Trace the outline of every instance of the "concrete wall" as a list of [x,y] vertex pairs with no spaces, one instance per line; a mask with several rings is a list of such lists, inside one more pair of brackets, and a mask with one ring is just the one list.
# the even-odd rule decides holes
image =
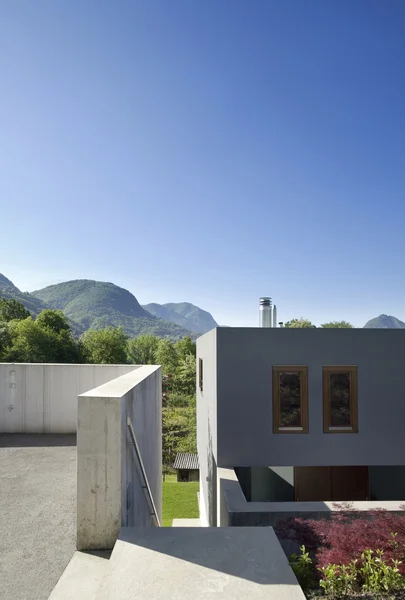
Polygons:
[[80,396],[78,400],[77,463],[77,547],[81,550],[108,549],[113,547],[122,526],[149,526],[153,524],[150,505],[145,495],[138,462],[135,457],[132,441],[128,431],[127,418],[131,419],[158,515],[161,520],[162,483],[161,368],[156,366],[144,366]]
[[370,499],[373,500],[405,500],[405,467],[397,466],[370,466],[369,471]]
[[[216,459],[218,466],[312,466],[381,465],[399,466],[405,464],[405,450],[403,440],[403,424],[405,420],[405,381],[402,368],[405,363],[405,330],[338,329],[236,328],[219,328],[197,340],[197,354],[205,354],[204,363],[211,364],[204,372],[204,384],[207,389],[216,389],[216,426],[210,418],[210,427],[216,430],[218,438]],[[273,434],[272,411],[272,365],[308,365],[309,434]],[[323,434],[322,365],[358,365],[358,416],[359,430],[357,434],[339,433]],[[204,469],[204,441],[200,439],[199,451],[201,464]],[[197,418],[206,420],[206,416],[201,409]],[[205,426],[198,423],[198,431]]]
[[216,367],[216,328],[197,339],[197,369],[199,364],[199,359],[203,359],[203,391],[201,392],[198,385],[199,373],[197,373],[197,441],[200,469],[200,518],[203,526],[216,525],[216,476],[217,454],[217,390]]
[[77,396],[123,374],[130,372],[139,367],[132,365],[96,365],[0,363],[0,433],[75,433],[77,428]]

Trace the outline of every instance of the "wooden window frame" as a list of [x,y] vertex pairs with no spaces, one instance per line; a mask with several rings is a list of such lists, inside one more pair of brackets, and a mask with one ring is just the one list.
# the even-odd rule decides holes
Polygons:
[[[273,395],[273,433],[278,434],[305,434],[309,431],[308,408],[308,366],[286,365],[281,366],[273,366],[272,369]],[[279,378],[280,374],[286,372],[296,372],[300,373],[300,379],[301,383],[300,388],[300,400],[301,426],[296,428],[280,426],[280,418],[281,414],[280,405],[280,393]]]
[[200,392],[203,392],[203,359],[201,358],[199,358],[199,370],[198,368],[199,376],[199,388]]
[[[358,433],[358,381],[357,366],[353,365],[348,365],[344,366],[323,366],[322,370],[323,380],[323,433],[336,433],[340,434],[353,433]],[[351,375],[350,380],[350,419],[351,425],[348,427],[334,427],[330,425],[331,419],[330,385],[329,386],[330,374],[335,373],[347,373],[348,371]]]

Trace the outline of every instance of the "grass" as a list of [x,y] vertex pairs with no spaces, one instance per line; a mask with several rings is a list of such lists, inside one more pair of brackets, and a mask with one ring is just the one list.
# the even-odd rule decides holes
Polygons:
[[173,518],[199,518],[197,495],[199,488],[199,482],[176,482],[176,475],[167,475],[162,485],[163,489],[163,511],[162,524],[167,527],[171,527]]

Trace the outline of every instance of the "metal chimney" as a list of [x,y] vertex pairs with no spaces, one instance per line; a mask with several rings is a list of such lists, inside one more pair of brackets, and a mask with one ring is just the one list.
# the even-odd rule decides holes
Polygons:
[[279,322],[279,324],[278,324],[280,328],[284,328],[284,323],[283,322]]
[[263,297],[260,298],[259,321],[259,326],[268,328],[272,326],[272,302],[270,297]]
[[277,326],[277,309],[275,304],[273,305],[272,316],[272,327],[276,328]]

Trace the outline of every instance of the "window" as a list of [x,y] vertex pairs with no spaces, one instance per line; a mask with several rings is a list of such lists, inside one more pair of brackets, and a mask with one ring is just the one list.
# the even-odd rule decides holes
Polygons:
[[203,390],[203,359],[199,358],[199,388],[202,393]]
[[323,367],[323,401],[324,423],[324,433],[354,433],[358,432],[357,395],[357,367],[353,366],[333,366],[329,367]]
[[308,433],[308,370],[306,366],[273,366],[273,433]]

